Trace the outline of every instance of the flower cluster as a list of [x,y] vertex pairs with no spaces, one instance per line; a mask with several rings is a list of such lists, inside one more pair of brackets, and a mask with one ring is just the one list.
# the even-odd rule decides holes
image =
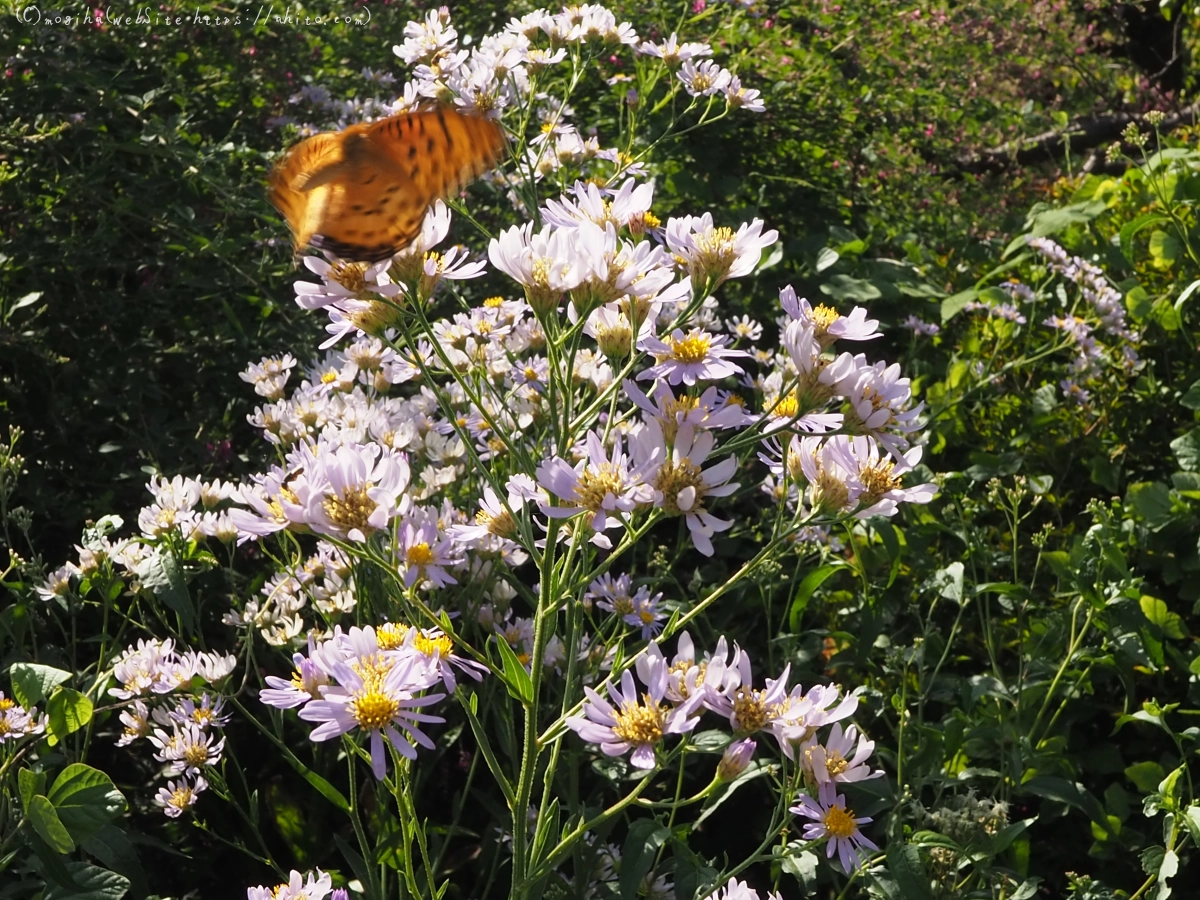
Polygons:
[[451,640],[439,631],[425,631],[387,622],[379,627],[352,627],[345,633],[336,627],[329,638],[318,643],[310,635],[308,655],[295,654],[291,680],[270,676],[260,698],[264,704],[283,709],[299,708],[299,718],[318,724],[309,737],[314,741],[324,741],[359,730],[368,734],[370,762],[376,778],[382,780],[386,773],[385,737],[396,752],[409,759],[416,758],[416,745],[432,749],[433,742],[421,729],[422,723],[441,723],[444,718],[419,711],[445,698],[446,693],[427,690],[440,682],[451,692],[456,685],[453,667],[480,680],[484,668],[453,654]]
[[[1127,325],[1125,307],[1121,293],[1111,285],[1101,269],[1088,261],[1071,255],[1052,239],[1030,237],[1027,244],[1042,257],[1050,271],[1075,284],[1086,306],[1084,310],[1068,310],[1045,319],[1044,324],[1062,332],[1068,337],[1075,351],[1070,367],[1070,375],[1060,383],[1064,395],[1081,404],[1088,402],[1090,393],[1084,384],[1099,377],[1106,369],[1113,368],[1126,373],[1136,372],[1142,366],[1136,348],[1142,336]],[[1015,285],[1009,289],[1013,296],[1030,301],[1036,297],[1025,285]],[[1109,347],[1097,339],[1097,332],[1108,335],[1117,342]]]
[[48,719],[45,713],[40,714],[36,708],[32,706],[27,709],[0,693],[0,744],[27,736],[44,733]]
[[223,697],[206,692],[190,693],[203,684],[218,685],[233,671],[237,659],[231,655],[190,651],[178,654],[171,639],[162,641],[142,640],[124,651],[113,666],[113,678],[119,683],[107,693],[128,703],[118,716],[124,728],[116,743],[123,747],[145,738],[155,748],[153,756],[162,766],[161,775],[168,780],[154,798],[168,817],[177,817],[193,805],[209,784],[204,773],[220,763],[226,739],[219,733],[229,719]]
[[343,888],[333,889],[331,875],[321,872],[318,868],[315,872],[303,873],[291,869],[288,881],[271,887],[261,886],[247,888],[247,900],[323,900],[327,897],[331,900],[348,900],[349,896],[348,891]]

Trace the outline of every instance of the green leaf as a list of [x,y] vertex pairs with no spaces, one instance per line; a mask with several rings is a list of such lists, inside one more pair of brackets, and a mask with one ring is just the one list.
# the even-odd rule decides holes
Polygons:
[[622,900],[635,900],[638,894],[638,889],[643,879],[651,870],[659,849],[670,836],[671,831],[653,818],[645,818],[634,821],[629,828],[622,851],[619,878],[619,889]]
[[1164,267],[1170,267],[1183,254],[1183,245],[1175,234],[1160,230],[1156,230],[1151,233],[1149,244],[1149,253],[1155,262]]
[[823,583],[844,566],[831,564],[822,566],[808,573],[799,585],[792,600],[789,612],[789,628],[792,633],[798,633],[802,616],[813,594]]
[[323,796],[332,803],[340,810],[346,813],[350,813],[350,804],[346,797],[333,785],[317,773],[312,771],[293,755],[289,754],[284,757],[302,777]]
[[339,835],[335,833],[333,837],[335,844],[349,864],[357,879],[365,886],[370,887],[373,883],[370,870],[362,856],[357,852]]
[[59,854],[68,854],[74,851],[75,845],[70,834],[59,818],[52,803],[44,795],[33,795],[25,810],[31,824],[46,843]]
[[85,726],[92,719],[93,707],[92,701],[80,692],[67,688],[59,688],[51,697],[47,705],[50,735],[59,740]]
[[943,300],[940,307],[941,318],[943,325],[964,309],[966,305],[978,297],[978,291],[974,289],[968,289],[948,297]]
[[61,820],[76,841],[83,841],[97,832],[112,819],[122,814],[127,806],[125,799],[109,777],[102,771],[81,763],[75,763],[68,766],[59,774],[50,790],[49,799],[54,805]]
[[1093,200],[1057,208],[1046,208],[1046,204],[1036,204],[1028,217],[1026,227],[1032,236],[1039,237],[1055,234],[1064,230],[1073,224],[1090,222],[1106,210],[1107,204],[1102,200]]
[[1168,486],[1159,482],[1142,482],[1130,485],[1125,500],[1131,504],[1136,512],[1145,519],[1148,527],[1155,532],[1169,524],[1172,519],[1172,504]]
[[1200,286],[1200,279],[1191,282],[1181,293],[1174,303],[1174,309],[1178,314],[1186,302],[1189,298]]
[[933,900],[929,877],[923,867],[917,847],[893,841],[888,845],[886,855],[888,871],[896,881],[902,896],[907,900]]
[[530,674],[520,662],[512,648],[502,636],[496,636],[496,642],[503,662],[504,680],[510,695],[526,706],[532,702],[533,693],[532,682]]
[[14,663],[10,669],[13,691],[18,703],[26,709],[40,702],[57,686],[71,678],[71,673],[53,667],[32,663]]
[[834,265],[840,259],[840,254],[835,250],[828,247],[824,247],[819,251],[815,265],[815,272],[819,274]]
[[168,548],[160,547],[155,550],[153,554],[137,565],[136,574],[144,586],[153,592],[156,597],[178,614],[185,630],[190,631],[194,630],[196,622],[196,614],[179,561]]
[[1119,237],[1121,252],[1131,264],[1134,260],[1132,249],[1132,240],[1136,233],[1143,228],[1164,223],[1169,221],[1167,216],[1157,213],[1145,213],[1124,224],[1120,231]]
[[108,868],[127,878],[130,882],[133,895],[141,897],[149,893],[146,877],[134,846],[125,833],[118,827],[109,823],[81,844],[82,848],[101,862]]
[[1142,595],[1139,601],[1140,607],[1147,620],[1160,628],[1166,637],[1174,639],[1182,639],[1187,637],[1182,618],[1178,614],[1171,612],[1163,600],[1147,595]]
[[1189,409],[1194,410],[1200,409],[1200,380],[1198,380],[1190,386],[1185,394],[1180,400],[1181,405]]
[[18,772],[19,793],[23,807],[28,807],[34,795],[44,793],[47,778],[45,772],[35,772],[28,768],[21,768]]
[[1124,773],[1136,786],[1143,793],[1149,793],[1155,791],[1165,776],[1164,770],[1159,763],[1152,761],[1142,761],[1129,766],[1124,769]]
[[956,561],[945,567],[935,572],[931,580],[931,586],[938,591],[940,595],[961,605],[963,596],[963,583],[964,567],[961,562]]
[[1191,472],[1200,472],[1200,428],[1195,428],[1172,441],[1169,445],[1182,469]]
[[114,872],[92,865],[81,863],[68,863],[67,868],[78,887],[74,892],[57,885],[48,888],[43,895],[43,900],[99,900],[119,900],[128,892],[130,885],[129,880]]
[[842,274],[831,276],[829,281],[820,285],[820,291],[833,299],[862,303],[877,299],[883,295],[879,288],[872,282]]

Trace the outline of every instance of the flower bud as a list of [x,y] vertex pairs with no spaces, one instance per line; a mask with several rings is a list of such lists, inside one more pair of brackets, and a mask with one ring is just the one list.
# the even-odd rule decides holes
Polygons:
[[748,767],[756,747],[756,741],[747,738],[732,743],[727,747],[718,765],[716,776],[719,781],[731,781],[743,773]]

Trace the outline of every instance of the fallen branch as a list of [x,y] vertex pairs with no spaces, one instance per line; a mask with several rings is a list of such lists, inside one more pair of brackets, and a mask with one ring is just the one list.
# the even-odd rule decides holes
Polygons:
[[[1059,160],[1067,149],[1074,152],[1091,150],[1118,140],[1126,127],[1133,122],[1142,130],[1152,131],[1144,116],[1127,113],[1113,113],[1078,120],[1065,128],[1010,142],[999,147],[960,157],[956,162],[957,170],[964,173],[980,173],[1003,170],[1012,166],[1021,166]],[[1184,109],[1166,116],[1158,126],[1158,132],[1164,133],[1186,124],[1194,124],[1200,121],[1200,101]]]

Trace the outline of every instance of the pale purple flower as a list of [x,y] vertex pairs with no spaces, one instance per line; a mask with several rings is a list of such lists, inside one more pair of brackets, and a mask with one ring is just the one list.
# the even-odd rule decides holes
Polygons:
[[638,504],[649,503],[655,492],[646,482],[645,475],[656,466],[659,458],[652,453],[635,466],[625,453],[620,436],[615,437],[611,458],[605,448],[601,436],[595,431],[590,431],[586,440],[586,456],[573,467],[557,456],[544,461],[537,468],[537,482],[565,503],[561,506],[552,506],[544,501],[538,502],[542,512],[552,518],[566,518],[585,512],[592,514],[587,524],[595,533],[591,539],[596,545],[610,550],[612,542],[601,533],[609,528],[620,525],[620,514],[632,512]]
[[[731,877],[728,883],[721,889],[707,896],[703,900],[760,900],[758,892],[746,883]],[[781,895],[777,892],[770,892],[765,900],[781,900]]]
[[747,352],[727,347],[729,339],[727,335],[715,335],[694,327],[686,334],[680,329],[675,329],[665,342],[652,335],[645,336],[638,344],[639,349],[654,356],[657,364],[638,374],[637,380],[662,379],[671,385],[685,384],[689,386],[696,384],[698,380],[717,380],[744,372],[742,368],[729,360],[735,357],[745,357]]
[[346,540],[365,541],[368,534],[383,528],[401,512],[399,504],[411,472],[405,456],[375,443],[333,446],[323,442],[318,444],[313,455],[313,467],[303,484],[294,491],[305,513],[305,521],[317,532]]
[[649,41],[643,42],[637,49],[637,53],[661,58],[669,66],[673,67],[692,59],[712,56],[712,49],[708,44],[696,42],[689,42],[679,43],[677,32],[672,32],[668,38],[659,45]]
[[856,726],[850,725],[844,730],[839,722],[833,724],[830,734],[823,744],[814,737],[801,747],[800,760],[806,774],[820,786],[828,782],[856,782],[880,777],[885,773],[881,770],[871,771],[868,762],[876,744],[858,733]]
[[709,60],[704,60],[697,64],[689,60],[685,60],[677,76],[692,97],[709,96],[724,92],[729,85],[733,76],[729,71]]
[[[291,870],[288,882],[271,887],[261,886],[247,888],[247,900],[322,900],[333,890],[331,876],[317,869],[314,874],[309,872],[306,880],[299,871]],[[337,891],[333,891],[332,900],[336,900]]]
[[462,559],[455,554],[452,540],[448,537],[441,537],[436,522],[427,520],[419,523],[410,520],[404,525],[397,550],[399,568],[402,573],[402,580],[407,588],[426,580],[439,588],[458,582],[445,568],[459,563]]
[[352,664],[339,660],[332,661],[331,668],[337,685],[322,688],[322,699],[309,702],[299,713],[301,719],[319,724],[309,736],[314,741],[324,741],[360,728],[368,732],[373,774],[380,781],[386,774],[386,758],[383,741],[385,735],[397,752],[409,759],[416,759],[415,743],[432,750],[436,746],[420,729],[418,723],[445,722],[444,718],[415,711],[444,699],[445,693],[417,695],[440,680],[438,672],[421,655],[379,652],[360,656]]
[[634,663],[638,676],[647,689],[639,690],[629,669],[622,673],[619,690],[610,680],[605,683],[607,699],[589,687],[584,687],[585,697],[582,715],[567,717],[566,724],[587,742],[598,744],[606,756],[620,756],[632,750],[630,762],[635,768],[650,769],[655,766],[655,749],[668,734],[681,734],[691,731],[700,719],[693,715],[702,700],[701,694],[672,709],[663,704],[667,683],[667,668],[661,655],[644,654]]
[[160,788],[154,799],[155,804],[163,808],[165,814],[171,818],[176,818],[195,804],[200,793],[208,787],[207,781],[201,776],[197,776],[193,782],[183,778],[173,781],[169,781],[165,787]]
[[706,468],[700,468],[714,448],[715,438],[710,431],[697,431],[689,422],[679,426],[672,446],[668,450],[662,430],[656,420],[650,420],[638,436],[641,453],[648,460],[663,460],[647,478],[653,487],[653,503],[669,515],[683,515],[694,545],[704,555],[713,556],[712,534],[730,529],[732,521],[718,519],[706,510],[704,503],[708,497],[721,497],[731,495],[741,485],[728,481],[737,471],[737,458],[732,456]]
[[877,846],[860,832],[859,826],[873,821],[868,817],[855,817],[852,810],[847,810],[845,797],[837,794],[833,782],[827,782],[821,786],[816,799],[806,794],[800,794],[797,805],[789,810],[795,814],[814,820],[805,826],[801,837],[807,841],[828,839],[827,857],[831,858],[837,854],[844,872],[849,875],[861,864],[863,851],[878,850]]
[[758,219],[742,224],[736,233],[729,227],[714,227],[711,213],[705,213],[698,217],[687,216],[669,219],[665,228],[664,238],[669,249],[676,256],[685,261],[692,284],[702,286],[711,281],[711,289],[725,280],[750,274],[760,261],[762,250],[778,240],[778,232],[774,230],[763,231],[763,222]]

